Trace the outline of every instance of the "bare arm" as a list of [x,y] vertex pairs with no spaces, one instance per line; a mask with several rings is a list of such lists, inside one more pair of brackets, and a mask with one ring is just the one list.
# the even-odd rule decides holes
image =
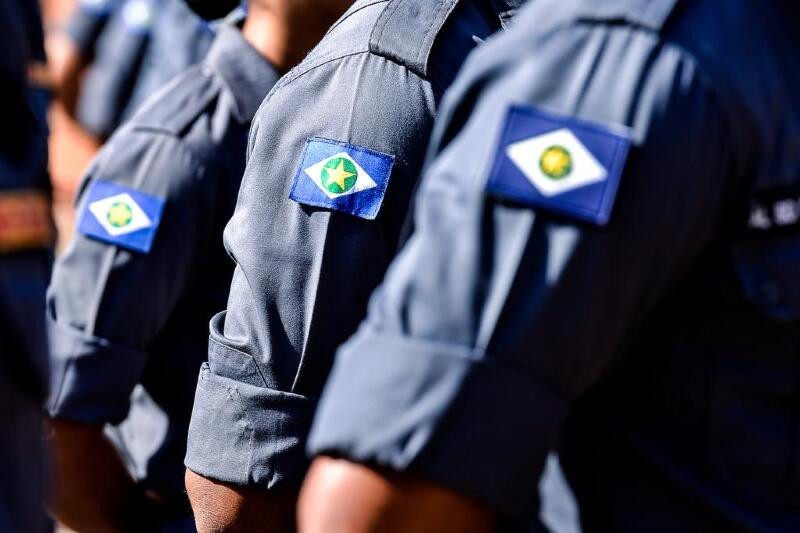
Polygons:
[[78,423],[52,418],[49,424],[49,438],[55,463],[56,479],[50,510],[58,521],[77,531],[113,532],[126,530],[130,526],[126,522],[126,517],[133,505],[134,483],[113,446],[103,435],[102,426]]
[[200,533],[225,532],[229,533],[257,531],[281,533],[296,531],[294,522],[296,497],[295,492],[284,492],[276,493],[254,488],[240,487],[208,479],[187,469],[185,479],[186,487],[194,513],[197,528]]
[[495,516],[487,508],[440,487],[404,476],[382,473],[358,464],[320,456],[314,461],[304,484],[298,508],[299,530],[303,533],[362,533],[378,531],[388,533],[413,531],[420,532],[485,533],[495,531]]

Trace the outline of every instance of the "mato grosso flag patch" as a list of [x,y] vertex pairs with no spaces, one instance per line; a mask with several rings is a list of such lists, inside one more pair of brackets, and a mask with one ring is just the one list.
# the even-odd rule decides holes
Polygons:
[[592,123],[571,117],[559,116],[532,107],[512,106],[508,113],[499,146],[487,185],[487,190],[495,195],[600,225],[608,223],[630,144],[630,132],[626,127]]
[[369,220],[374,219],[379,212],[391,174],[394,162],[394,156],[351,144],[314,137],[307,141],[290,193],[290,199],[302,204],[331,209]]
[[134,251],[145,253],[150,251],[164,209],[164,201],[160,198],[127,187],[99,180],[92,183],[87,193],[78,225],[79,231],[88,237]]

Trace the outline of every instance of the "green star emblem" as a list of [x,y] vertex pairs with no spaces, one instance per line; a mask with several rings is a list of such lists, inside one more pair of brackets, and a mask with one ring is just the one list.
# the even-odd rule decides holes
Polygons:
[[358,179],[358,171],[355,165],[350,159],[343,157],[338,157],[332,159],[326,163],[322,169],[320,177],[323,187],[333,194],[342,194],[351,190],[355,185]]
[[117,228],[121,228],[130,224],[133,218],[133,209],[125,202],[120,201],[111,205],[107,213],[106,218],[109,224]]

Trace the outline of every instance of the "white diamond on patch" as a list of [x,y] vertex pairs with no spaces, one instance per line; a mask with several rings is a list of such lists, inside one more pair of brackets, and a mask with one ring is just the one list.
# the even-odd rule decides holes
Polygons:
[[[304,171],[319,189],[331,199],[352,194],[377,187],[377,183],[372,178],[352,157],[345,152],[340,152],[304,169]],[[345,192],[341,193],[336,193],[329,190],[322,184],[322,170],[329,162],[340,158],[348,160],[357,169],[357,180],[354,186]]]
[[[506,149],[507,155],[540,193],[546,196],[552,196],[594,183],[605,180],[609,173],[603,166],[569,129],[564,128],[511,144]],[[562,177],[555,178],[544,173],[541,166],[542,156],[550,149],[555,148],[567,152],[570,160],[571,170]]]
[[87,207],[109,235],[115,237],[135,232],[152,226],[152,222],[147,215],[129,194],[124,193],[93,202]]

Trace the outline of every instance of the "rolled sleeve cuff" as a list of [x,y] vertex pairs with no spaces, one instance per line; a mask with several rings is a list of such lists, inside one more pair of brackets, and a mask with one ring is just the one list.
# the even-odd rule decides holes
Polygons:
[[60,323],[48,316],[48,333],[51,357],[51,390],[47,407],[50,416],[86,423],[118,423],[126,417],[129,407],[129,397],[136,384],[140,381],[147,358],[145,353],[113,343],[105,339],[89,336],[78,330]]
[[308,449],[311,454],[329,454],[405,472],[447,487],[488,505],[503,514],[518,517],[535,516],[537,512],[538,482],[548,451],[553,447],[566,412],[565,402],[529,375],[486,359],[485,355],[458,346],[382,335],[364,329],[341,349],[322,398],[310,435]]
[[306,439],[317,400],[299,395],[258,386],[218,375],[211,371],[207,362],[201,368],[189,430],[185,466],[204,477],[238,485],[256,485],[268,489],[296,488],[300,485],[308,465],[304,450]]

